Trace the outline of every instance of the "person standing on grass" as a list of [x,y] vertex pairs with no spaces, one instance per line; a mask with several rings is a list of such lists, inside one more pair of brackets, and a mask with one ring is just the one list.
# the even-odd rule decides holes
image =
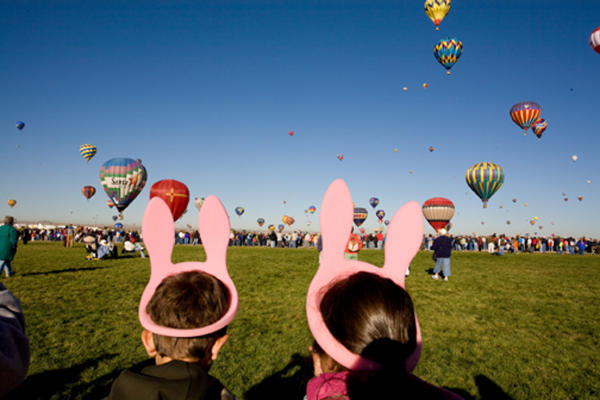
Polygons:
[[14,219],[12,216],[6,216],[4,220],[4,225],[0,226],[0,276],[4,270],[7,278],[14,275],[11,268],[11,262],[13,259],[17,249],[18,234],[16,229],[13,227]]
[[438,280],[441,267],[443,268],[444,281],[448,281],[449,276],[451,275],[450,270],[450,260],[452,248],[452,239],[448,235],[446,229],[439,229],[439,235],[433,242],[432,250],[434,251],[435,265],[432,277],[434,280]]

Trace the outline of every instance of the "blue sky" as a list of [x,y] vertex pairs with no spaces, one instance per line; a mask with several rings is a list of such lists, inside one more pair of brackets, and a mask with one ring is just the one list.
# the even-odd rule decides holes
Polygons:
[[[2,135],[0,199],[17,198],[18,204],[11,210],[3,199],[0,207],[18,219],[113,224],[97,174],[102,163],[113,157],[141,158],[149,173],[146,188],[124,213],[126,224],[140,224],[151,184],[162,179],[177,179],[187,184],[193,197],[219,196],[229,212],[233,228],[254,228],[259,217],[278,225],[283,214],[295,217],[295,228],[317,230],[319,205],[329,183],[337,178],[346,179],[357,205],[371,209],[366,228],[379,226],[367,200],[376,195],[389,216],[406,201],[441,196],[451,199],[457,208],[453,223],[456,233],[529,232],[598,236],[600,188],[598,152],[600,141],[596,114],[600,57],[588,44],[589,35],[599,24],[600,2],[543,0],[491,2],[456,0],[437,32],[424,13],[422,1],[345,1],[126,1],[46,1],[0,2],[0,47],[4,56],[0,78],[0,131]],[[480,161],[496,162],[504,168],[506,180],[485,209],[465,183],[465,169]],[[537,101],[549,126],[541,141],[524,133],[508,117],[512,104],[528,100]],[[433,56],[433,45],[443,37],[458,37],[465,50],[449,77]],[[84,143],[96,144],[99,153],[87,164],[77,150]],[[192,205],[177,225],[197,224],[197,214]],[[80,193],[82,185],[94,185],[99,192],[87,202]],[[318,206],[315,215],[307,217],[303,211],[311,205]],[[232,210],[241,205],[247,210],[239,219]],[[13,124],[20,119],[28,126],[19,132]],[[527,222],[536,216],[540,219],[533,229]]]

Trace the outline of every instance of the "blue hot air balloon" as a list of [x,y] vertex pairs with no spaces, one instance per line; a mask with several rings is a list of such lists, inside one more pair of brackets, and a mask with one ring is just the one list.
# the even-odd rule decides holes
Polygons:
[[24,129],[25,125],[26,124],[22,121],[17,121],[16,124],[17,129],[21,130]]
[[358,208],[354,208],[353,219],[357,227],[360,227],[366,219],[368,215],[367,209],[359,207]]
[[245,211],[245,209],[243,207],[239,206],[235,208],[235,211],[238,216],[241,216]]
[[372,207],[373,208],[377,207],[377,206],[379,203],[379,199],[375,197],[371,197],[369,200],[369,202]]

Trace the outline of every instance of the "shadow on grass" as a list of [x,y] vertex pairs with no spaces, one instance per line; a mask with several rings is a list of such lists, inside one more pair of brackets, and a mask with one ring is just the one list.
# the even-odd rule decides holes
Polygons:
[[58,270],[49,271],[41,272],[36,272],[20,274],[20,276],[29,276],[44,275],[59,274],[57,273],[71,272],[88,271],[108,268],[105,266],[99,266],[95,267],[90,267],[74,268],[70,268]]
[[474,379],[479,393],[478,397],[473,396],[468,392],[462,389],[458,388],[444,387],[448,390],[460,396],[465,400],[474,400],[478,399],[487,400],[512,400],[512,397],[502,390],[502,388],[489,378],[483,375],[477,375]]
[[306,386],[309,379],[313,377],[313,370],[312,359],[309,357],[304,357],[297,353],[292,355],[290,361],[283,369],[264,379],[259,383],[249,389],[243,397],[247,400],[254,400],[276,398],[294,400],[302,400],[306,392]]
[[43,399],[56,398],[65,392],[69,386],[80,381],[82,372],[89,368],[93,368],[97,367],[99,363],[115,357],[119,354],[106,354],[101,356],[70,367],[42,372],[34,375],[28,376],[24,382],[16,389],[9,394],[5,399],[9,400],[26,399]]

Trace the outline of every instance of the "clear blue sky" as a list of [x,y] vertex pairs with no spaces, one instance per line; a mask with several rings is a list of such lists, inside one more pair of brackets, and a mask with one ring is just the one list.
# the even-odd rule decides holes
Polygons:
[[[1,186],[2,212],[23,220],[53,220],[63,222],[113,224],[97,172],[104,161],[114,157],[141,158],[148,171],[148,184],[125,212],[125,224],[140,224],[153,182],[171,177],[187,184],[193,197],[219,196],[230,214],[233,228],[255,228],[258,216],[275,225],[285,213],[296,218],[296,228],[317,230],[320,201],[329,183],[336,178],[346,179],[357,205],[369,208],[368,230],[378,225],[368,197],[380,197],[380,207],[390,215],[406,201],[444,196],[455,203],[454,229],[457,233],[530,232],[599,236],[600,167],[599,163],[600,129],[597,121],[600,57],[588,44],[590,33],[600,25],[600,2],[589,0],[508,0],[495,2],[456,0],[437,33],[423,10],[423,1],[162,1],[0,1],[0,45],[3,56],[0,79]],[[465,169],[480,161],[493,161],[504,167],[505,183],[485,208],[464,182]],[[522,132],[508,116],[512,104],[529,99],[538,102],[549,127],[541,141]],[[433,45],[442,37],[455,36],[464,43],[464,52],[448,78],[433,56]],[[87,164],[78,153],[80,144],[95,143],[99,153]],[[192,204],[177,226],[197,225],[197,213]],[[88,183],[99,189],[95,197],[86,202],[79,190]],[[307,228],[304,210],[312,204],[318,207]],[[536,215],[543,231],[527,223]],[[243,205],[246,214],[238,218],[233,209]],[[14,127],[18,119],[28,125],[22,132]],[[5,200],[15,198],[19,203],[10,210]]]

